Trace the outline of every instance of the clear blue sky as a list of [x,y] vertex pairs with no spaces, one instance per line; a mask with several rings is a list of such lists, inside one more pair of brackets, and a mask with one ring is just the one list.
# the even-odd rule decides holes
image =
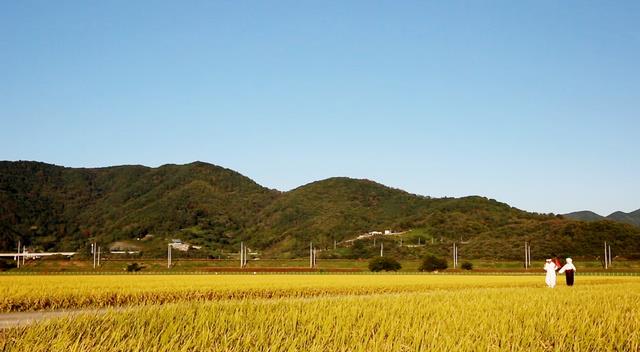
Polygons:
[[526,210],[559,213],[587,209],[606,215],[615,210],[631,211],[640,207],[640,2],[636,1],[208,1],[19,1],[0,2],[0,160],[35,160],[75,167],[139,164],[151,166],[200,160],[234,169],[268,187],[286,190],[333,175],[366,178],[415,193],[434,196],[484,195]]

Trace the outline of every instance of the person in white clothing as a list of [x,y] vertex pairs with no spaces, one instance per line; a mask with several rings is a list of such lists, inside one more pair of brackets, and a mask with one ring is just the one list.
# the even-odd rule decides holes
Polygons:
[[546,259],[545,266],[544,264],[544,269],[546,272],[546,276],[545,281],[548,287],[553,288],[556,286],[556,269],[558,268],[554,262],[550,259]]
[[566,282],[567,286],[573,286],[574,282],[574,277],[576,269],[576,268],[572,262],[572,258],[566,258],[566,263],[559,271],[559,273],[565,273]]

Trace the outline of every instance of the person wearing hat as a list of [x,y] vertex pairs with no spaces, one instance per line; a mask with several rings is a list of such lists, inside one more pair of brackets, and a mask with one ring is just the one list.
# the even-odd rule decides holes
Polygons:
[[565,273],[566,282],[567,286],[573,286],[574,282],[574,276],[576,269],[573,263],[572,262],[572,258],[566,258],[566,263],[559,271],[559,273]]
[[554,263],[552,259],[546,259],[544,266],[544,270],[545,270],[547,274],[546,275],[545,281],[548,287],[553,288],[556,286],[556,271],[557,267],[555,263]]

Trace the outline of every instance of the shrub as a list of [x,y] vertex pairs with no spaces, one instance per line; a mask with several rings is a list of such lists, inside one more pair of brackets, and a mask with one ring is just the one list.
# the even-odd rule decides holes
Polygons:
[[370,260],[368,266],[370,271],[376,272],[383,271],[396,271],[401,268],[401,264],[396,260],[392,258],[384,257],[377,257]]
[[126,266],[125,270],[129,272],[136,272],[141,270],[145,267],[137,263],[131,263]]
[[446,269],[448,267],[447,264],[446,260],[442,258],[438,258],[433,255],[428,255],[430,256],[425,257],[422,262],[419,268],[417,269],[420,271],[433,271]]
[[468,262],[464,262],[461,264],[461,268],[465,270],[471,270],[473,269],[473,265],[472,263],[467,261]]
[[14,261],[10,260],[1,259],[0,262],[0,271],[4,271],[10,269],[16,268],[16,264]]

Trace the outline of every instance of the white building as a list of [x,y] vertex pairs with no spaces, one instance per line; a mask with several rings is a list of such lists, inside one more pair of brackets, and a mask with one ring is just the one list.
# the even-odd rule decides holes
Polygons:
[[169,244],[172,248],[181,251],[188,251],[190,246],[189,244],[180,242],[176,243],[177,242],[173,242]]

